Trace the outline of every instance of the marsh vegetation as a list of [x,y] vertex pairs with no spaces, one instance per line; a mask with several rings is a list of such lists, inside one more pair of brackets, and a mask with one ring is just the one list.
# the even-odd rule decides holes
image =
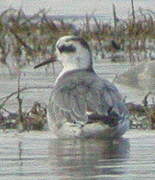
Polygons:
[[[22,71],[22,67],[38,64],[43,59],[49,59],[54,52],[54,47],[55,43],[59,37],[70,34],[79,35],[88,41],[93,51],[94,61],[98,60],[101,61],[110,61],[113,63],[118,62],[119,60],[130,63],[135,63],[143,61],[150,61],[154,59],[155,47],[155,13],[151,11],[141,9],[130,16],[126,20],[122,20],[117,17],[117,13],[114,6],[114,23],[110,24],[104,22],[93,15],[87,16],[79,20],[68,21],[63,17],[58,17],[48,16],[48,13],[44,9],[31,16],[27,16],[22,10],[8,9],[0,14],[0,66],[6,66],[8,69],[11,76],[16,74],[18,83],[16,92],[11,92],[5,97],[0,98],[0,117],[1,127],[6,128],[14,128],[19,127],[19,124],[22,123],[22,130],[39,129],[43,129],[46,123],[46,107],[43,107],[39,102],[35,102],[30,111],[26,112],[23,112],[22,107],[22,99],[19,94],[28,89],[38,88],[36,87],[20,88],[20,78]],[[144,123],[144,126],[138,126],[141,128],[154,128],[155,110],[154,105],[142,104],[141,109],[137,109],[137,105],[132,105],[135,103],[129,105],[130,110],[134,115],[135,111],[143,111],[142,115],[148,123]],[[17,96],[18,108],[17,112],[10,114],[9,110],[5,108],[8,99],[13,97]],[[4,111],[8,113],[7,117],[3,117]],[[40,88],[46,88],[44,87],[37,87]]]

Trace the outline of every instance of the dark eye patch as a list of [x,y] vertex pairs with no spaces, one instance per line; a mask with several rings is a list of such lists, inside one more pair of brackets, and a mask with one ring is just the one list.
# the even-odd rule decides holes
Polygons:
[[72,45],[60,45],[62,46],[58,46],[58,48],[61,54],[63,52],[72,53],[76,51],[76,48]]
[[72,40],[72,41],[76,41],[80,42],[80,43],[84,48],[88,49],[89,52],[90,50],[90,48],[87,42],[82,38],[77,36],[73,36],[73,37],[67,40],[66,41],[66,42]]

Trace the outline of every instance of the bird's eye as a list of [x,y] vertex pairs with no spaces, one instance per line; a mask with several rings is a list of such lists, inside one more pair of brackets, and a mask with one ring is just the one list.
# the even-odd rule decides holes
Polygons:
[[76,48],[72,45],[60,45],[62,46],[58,46],[58,48],[61,54],[63,52],[72,53],[76,51]]

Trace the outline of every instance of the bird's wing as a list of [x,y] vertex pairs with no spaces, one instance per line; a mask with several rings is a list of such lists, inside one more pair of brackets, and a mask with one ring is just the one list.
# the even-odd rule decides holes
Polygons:
[[87,106],[87,100],[86,91],[88,91],[86,87],[75,82],[69,82],[62,87],[56,88],[52,93],[51,99],[49,105],[49,111],[53,113],[52,114],[51,116],[55,117],[55,120],[58,122],[61,118],[61,120],[65,118],[64,117],[69,121],[75,123],[80,123],[78,124],[86,123],[88,119],[86,112]]
[[79,124],[84,124],[89,121],[89,117],[88,113],[94,114],[99,117],[109,116],[109,113],[114,112],[119,116],[127,112],[126,108],[118,91],[115,86],[111,83],[105,80],[96,79],[92,79],[92,80],[88,82],[84,80],[76,81],[70,81],[65,83],[65,85],[60,86],[57,88],[55,88],[52,94],[49,107],[49,112],[53,112],[51,116],[55,117],[55,120],[59,121],[63,119],[65,117],[67,121],[73,122]]

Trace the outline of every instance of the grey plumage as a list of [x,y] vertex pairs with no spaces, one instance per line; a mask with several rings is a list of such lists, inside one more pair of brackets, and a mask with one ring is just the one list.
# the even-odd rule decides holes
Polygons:
[[[125,120],[125,118],[128,114],[128,111],[122,100],[121,96],[118,91],[116,87],[111,83],[109,81],[100,79],[93,71],[83,70],[76,71],[71,71],[64,74],[58,81],[55,86],[53,90],[50,98],[49,109],[50,115],[53,119],[53,124],[54,122],[58,128],[66,121],[72,122],[78,126],[82,126],[89,122],[89,116],[86,112],[97,115],[101,117],[103,116],[103,124],[104,122],[104,117],[108,117],[114,113],[115,113],[119,119],[116,119],[116,121],[121,120]],[[109,114],[110,107],[113,113]],[[99,119],[102,121],[102,118]],[[109,124],[110,126],[110,119]]]
[[[87,42],[83,39],[79,37],[73,36],[64,36],[57,41],[56,46],[56,59],[52,57],[52,62],[57,60],[63,65],[63,69],[57,78],[53,89],[50,98],[48,109],[48,120],[49,128],[59,137],[97,137],[112,138],[119,137],[126,132],[129,126],[128,111],[124,103],[120,94],[117,89],[113,84],[108,81],[104,79],[100,79],[94,71],[93,66],[92,55],[91,50]],[[47,63],[45,62],[40,65]]]

